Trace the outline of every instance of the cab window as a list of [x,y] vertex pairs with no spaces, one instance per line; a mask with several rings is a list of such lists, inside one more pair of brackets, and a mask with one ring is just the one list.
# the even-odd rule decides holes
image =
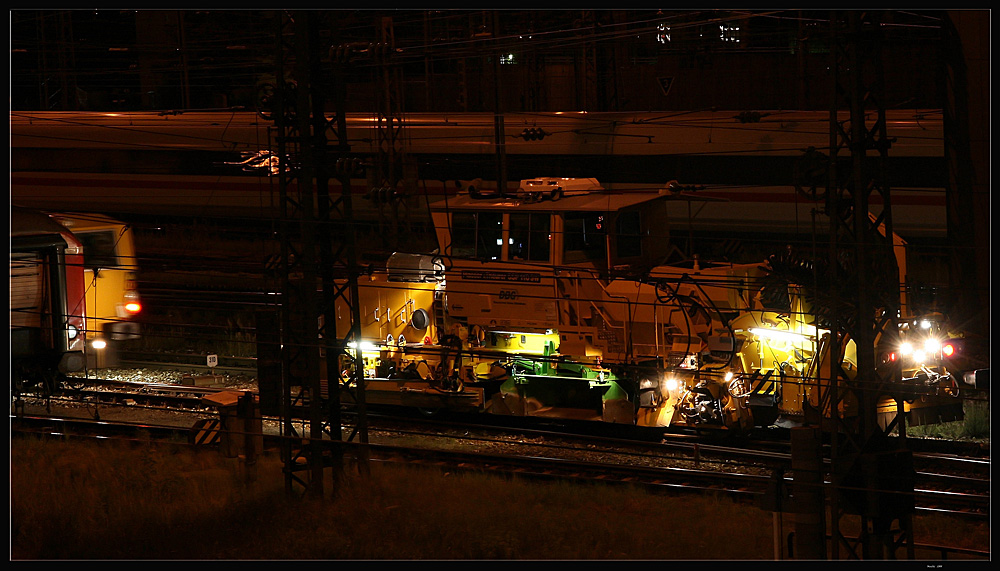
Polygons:
[[467,257],[485,260],[499,260],[502,246],[502,213],[484,212],[480,213],[464,212],[455,212],[452,217],[452,255],[460,257]]
[[599,261],[606,260],[607,255],[606,228],[607,217],[606,213],[573,213],[567,212],[564,219],[564,261],[568,263],[586,261]]
[[114,231],[109,230],[95,232],[77,233],[76,235],[83,245],[84,259],[84,265],[86,269],[117,267],[119,262],[116,252],[117,237]]
[[642,245],[640,225],[640,212],[637,210],[627,210],[620,213],[616,222],[616,256],[619,258],[632,258],[642,256]]
[[510,260],[523,261],[550,261],[550,213],[511,213],[509,221],[508,256]]

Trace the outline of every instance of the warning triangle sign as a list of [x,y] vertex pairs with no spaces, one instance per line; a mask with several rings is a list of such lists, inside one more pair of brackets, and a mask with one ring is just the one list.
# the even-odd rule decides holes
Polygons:
[[664,95],[668,95],[669,91],[674,80],[674,77],[659,77],[658,80],[662,91]]

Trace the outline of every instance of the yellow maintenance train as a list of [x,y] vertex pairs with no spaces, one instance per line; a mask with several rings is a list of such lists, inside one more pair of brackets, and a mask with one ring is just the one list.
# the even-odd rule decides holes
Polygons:
[[[366,402],[432,409],[474,410],[503,415],[547,416],[661,427],[715,427],[740,430],[774,422],[801,422],[809,411],[823,411],[820,399],[830,371],[830,359],[837,357],[849,378],[858,372],[853,340],[834,347],[806,300],[805,285],[774,279],[769,264],[662,264],[671,257],[666,204],[673,200],[699,200],[674,183],[654,192],[608,192],[594,179],[543,178],[522,181],[517,194],[491,195],[479,191],[448,197],[430,205],[439,248],[431,253],[397,253],[389,258],[385,272],[361,278],[359,299]],[[954,405],[951,375],[934,376],[930,390]],[[336,331],[347,331],[351,312],[340,306]],[[840,400],[840,415],[854,414],[857,404],[849,398]],[[940,350],[925,359],[941,358]]]

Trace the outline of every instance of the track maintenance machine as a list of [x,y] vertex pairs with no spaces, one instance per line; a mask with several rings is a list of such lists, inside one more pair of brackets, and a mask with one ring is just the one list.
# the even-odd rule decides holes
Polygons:
[[[662,427],[713,427],[744,431],[757,424],[802,420],[809,410],[821,410],[821,389],[834,351],[848,376],[857,373],[853,340],[832,348],[829,331],[817,327],[802,284],[776,279],[768,263],[661,265],[672,256],[665,203],[674,199],[697,200],[698,196],[681,196],[674,184],[652,192],[616,192],[604,190],[595,179],[532,179],[515,195],[459,194],[430,205],[439,246],[432,254],[395,252],[388,260],[386,271],[359,280],[359,291],[366,402],[433,410],[452,409],[511,415],[558,417]],[[339,332],[350,326],[350,311],[338,308]],[[840,402],[841,415],[850,415],[856,404],[847,398]],[[573,192],[558,192],[562,180]]]

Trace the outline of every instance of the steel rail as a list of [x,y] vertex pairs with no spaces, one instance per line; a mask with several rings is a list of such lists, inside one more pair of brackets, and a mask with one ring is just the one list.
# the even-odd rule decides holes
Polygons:
[[[628,462],[631,453],[608,450],[596,451],[614,461],[586,461],[532,452],[517,452],[517,448],[525,444],[504,442],[509,451],[502,454],[448,450],[432,446],[417,447],[376,444],[367,444],[371,458],[386,462],[396,462],[434,466],[440,469],[492,472],[535,478],[628,484],[641,486],[652,492],[705,493],[712,492],[726,494],[744,501],[754,501],[762,497],[773,477],[756,474],[674,466],[646,466]],[[120,438],[129,433],[141,433],[143,441],[155,436],[158,440],[181,441],[189,432],[188,428],[137,423],[109,422],[72,418],[11,416],[12,435],[29,430],[63,438],[97,437],[109,431]],[[945,514],[984,518],[989,514],[989,495],[918,489],[913,492],[916,512]],[[358,443],[326,441],[329,445],[343,451],[357,450]],[[265,441],[274,447],[281,437],[271,434],[264,434]],[[783,484],[794,490],[795,481],[783,477]],[[456,437],[448,436],[447,441],[454,443]],[[533,448],[539,448],[538,443],[527,443]],[[478,439],[469,439],[474,444]]]

